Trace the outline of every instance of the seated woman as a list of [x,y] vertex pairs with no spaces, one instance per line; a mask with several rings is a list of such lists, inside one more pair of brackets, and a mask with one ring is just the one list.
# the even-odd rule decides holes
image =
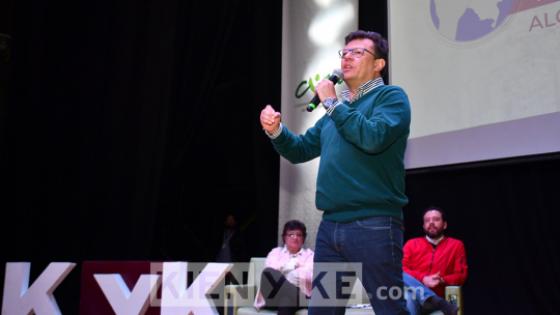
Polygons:
[[284,226],[282,235],[284,246],[274,248],[267,256],[264,269],[261,278],[261,285],[256,297],[254,305],[258,310],[263,307],[277,310],[279,315],[292,315],[299,309],[307,306],[307,298],[301,298],[301,292],[308,298],[311,294],[313,270],[313,260],[314,252],[310,249],[302,248],[306,237],[306,227],[302,222],[295,220],[287,222]]

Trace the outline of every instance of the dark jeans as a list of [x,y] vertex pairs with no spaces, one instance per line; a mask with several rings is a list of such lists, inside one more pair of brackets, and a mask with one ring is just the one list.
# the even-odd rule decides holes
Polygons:
[[[408,314],[404,298],[402,266],[402,259],[403,255],[402,248],[403,238],[402,223],[391,217],[372,217],[347,223],[332,222],[323,220],[318,228],[314,260],[314,279],[316,279],[319,272],[318,266],[323,262],[352,262],[361,263],[362,267],[361,281],[368,294],[371,303],[376,315],[395,315]],[[309,315],[343,315],[345,311],[344,304],[337,306],[326,306],[316,299],[318,295],[315,284],[309,307]]]
[[300,293],[300,289],[288,281],[280,271],[270,268],[265,268],[262,273],[261,278],[261,284],[260,291],[265,300],[265,308],[278,310],[278,315],[292,315],[299,309],[307,306],[307,300],[304,295]]

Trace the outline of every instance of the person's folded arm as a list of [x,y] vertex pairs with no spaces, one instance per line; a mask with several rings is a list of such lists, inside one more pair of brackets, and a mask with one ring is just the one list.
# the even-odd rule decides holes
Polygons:
[[466,258],[466,254],[464,246],[462,242],[459,245],[455,259],[454,258],[452,262],[453,266],[452,272],[447,274],[442,277],[444,281],[445,285],[463,285],[467,279],[468,273],[468,268]]

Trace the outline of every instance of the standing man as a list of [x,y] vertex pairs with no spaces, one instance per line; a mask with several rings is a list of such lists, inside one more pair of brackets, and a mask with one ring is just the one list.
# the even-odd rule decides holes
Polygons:
[[442,208],[430,207],[425,210],[423,217],[423,228],[426,236],[410,239],[405,245],[403,263],[405,285],[414,290],[407,290],[407,294],[414,293],[413,296],[407,295],[407,307],[412,315],[419,314],[424,311],[442,310],[446,315],[457,314],[458,308],[443,299],[446,285],[463,285],[467,277],[467,268],[465,248],[462,241],[443,235],[448,225]]
[[233,212],[227,212],[223,225],[223,233],[219,250],[215,259],[216,262],[245,262],[249,260],[246,253],[246,242],[242,231],[239,227],[239,224],[235,215]]
[[[376,315],[392,315],[407,314],[403,295],[386,296],[391,289],[403,290],[402,261],[402,207],[409,201],[404,193],[404,154],[410,126],[410,108],[407,95],[400,87],[383,84],[382,74],[386,69],[388,54],[388,42],[378,33],[359,30],[346,35],[344,49],[340,50],[341,66],[347,88],[338,98],[332,81],[324,80],[317,85],[316,91],[326,111],[325,115],[302,135],[295,135],[281,124],[281,114],[268,105],[261,111],[260,120],[262,126],[278,153],[293,163],[302,163],[321,156],[316,189],[316,207],[324,212],[317,234],[314,262],[358,262],[362,264],[362,282],[369,296]],[[344,315],[345,307],[317,307],[312,296],[309,309],[310,315],[325,314]]]

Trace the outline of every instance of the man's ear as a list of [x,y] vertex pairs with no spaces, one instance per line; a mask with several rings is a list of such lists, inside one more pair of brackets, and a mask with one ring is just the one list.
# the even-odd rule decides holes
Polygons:
[[385,68],[386,64],[386,60],[384,59],[375,59],[374,62],[374,68],[375,72],[377,72],[381,73],[384,68]]
[[443,226],[443,230],[446,230],[447,228],[447,222],[444,222]]

